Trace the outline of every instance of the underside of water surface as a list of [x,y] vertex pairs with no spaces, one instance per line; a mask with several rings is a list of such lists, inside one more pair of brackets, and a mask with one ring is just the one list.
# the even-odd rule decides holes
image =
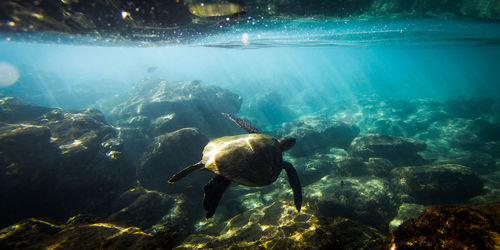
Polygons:
[[[241,249],[392,249],[412,247],[435,249],[499,249],[500,169],[500,2],[496,0],[414,1],[383,0],[329,1],[280,0],[140,1],[109,0],[15,1],[0,2],[0,229],[0,248],[143,249]],[[192,167],[171,178],[185,167]]]

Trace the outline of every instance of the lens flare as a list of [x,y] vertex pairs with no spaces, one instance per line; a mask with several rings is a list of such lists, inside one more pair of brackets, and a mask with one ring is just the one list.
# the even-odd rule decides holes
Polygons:
[[20,76],[19,70],[13,65],[9,63],[5,62],[0,62],[0,88],[4,87],[8,87],[16,83],[18,80]]

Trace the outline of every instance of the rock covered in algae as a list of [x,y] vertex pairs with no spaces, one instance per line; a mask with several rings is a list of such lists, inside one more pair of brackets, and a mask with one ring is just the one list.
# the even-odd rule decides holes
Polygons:
[[[165,179],[186,167],[199,161],[202,157],[202,152],[205,146],[209,142],[208,138],[195,128],[184,128],[155,137],[147,152],[144,155],[137,172],[139,181],[145,188],[157,190],[169,193],[182,191],[183,185],[171,185]],[[193,175],[185,179],[183,183],[197,183],[204,184],[208,182],[208,179],[200,179],[205,175]],[[192,181],[193,177],[197,181]]]
[[41,118],[41,116],[50,111],[54,109],[24,102],[17,98],[5,96],[0,95],[0,122],[16,123],[18,122],[34,120]]
[[402,224],[410,219],[418,217],[425,209],[425,206],[420,204],[408,203],[404,203],[399,206],[397,215],[389,224],[389,231],[392,232]]
[[227,90],[215,86],[203,85],[199,81],[187,82],[171,82],[156,80],[147,80],[138,85],[129,99],[115,107],[109,114],[110,120],[115,122],[124,127],[133,127],[137,122],[136,117],[140,117],[140,120],[149,120],[150,125],[154,125],[149,128],[149,136],[153,137],[187,127],[195,127],[211,138],[228,135],[228,133],[241,133],[241,130],[231,121],[220,114],[221,112],[233,114],[237,113],[241,107],[242,99],[241,97]]
[[66,111],[59,109],[50,109],[36,106],[7,98],[7,103],[15,103],[9,106],[10,112],[17,113],[24,121],[7,120],[8,123],[0,123],[0,201],[0,214],[10,214],[1,218],[0,226],[5,226],[27,217],[49,217],[53,219],[64,219],[78,212],[106,213],[110,200],[133,185],[135,178],[135,169],[121,158],[121,143],[116,137],[114,129],[106,122],[102,113],[94,109],[89,109],[81,111]]
[[95,217],[84,215],[78,215],[68,220],[66,224],[58,225],[45,221],[33,218],[24,220],[0,231],[0,248],[5,249],[108,249],[171,249],[174,243],[175,233],[165,230],[155,234],[146,233],[135,227],[123,227],[109,223],[102,223]]
[[389,173],[393,167],[393,164],[389,160],[382,158],[368,158],[366,162],[362,157],[347,157],[337,163],[339,171],[342,175],[349,176],[365,176],[367,175],[372,176],[376,176],[382,178],[386,178]]
[[349,153],[353,156],[359,156],[365,159],[372,157],[376,157],[385,158],[391,161],[395,165],[399,166],[404,165],[420,165],[424,163],[423,158],[417,153],[426,149],[426,144],[417,140],[395,136],[378,134],[369,134],[355,138],[352,142],[349,148]]
[[297,144],[290,150],[290,154],[296,157],[304,156],[308,156],[318,152],[326,153],[332,147],[342,148],[346,149],[354,138],[360,133],[360,129],[355,125],[346,123],[339,121],[323,118],[313,117],[315,118],[301,120],[289,123],[287,123],[283,129],[281,137],[286,135],[297,139]]
[[389,182],[383,179],[375,177],[362,177],[358,178],[348,177],[337,177],[333,175],[327,175],[320,180],[304,188],[304,193],[308,201],[317,208],[319,213],[326,216],[340,216],[360,221],[360,222],[374,227],[382,231],[386,231],[388,222],[393,218],[397,210],[396,202],[393,198],[394,194],[390,187]]
[[312,211],[310,207],[304,206],[299,214],[293,205],[278,201],[266,206],[249,210],[230,219],[220,225],[211,225],[210,221],[197,233],[190,236],[180,245],[176,249],[224,248],[229,249],[342,249],[367,249],[381,246],[383,237],[377,230],[340,217],[324,221],[319,219]]
[[200,216],[194,216],[200,208],[186,201],[179,195],[175,196],[155,191],[147,190],[141,187],[137,187],[123,193],[113,204],[114,213],[105,218],[105,222],[115,223],[120,225],[124,225],[137,227],[144,231],[150,232],[158,230],[165,227],[175,228],[178,235],[182,235],[186,233],[194,223],[195,218]]
[[462,207],[448,206],[443,206],[433,207],[428,209],[416,219],[412,219],[403,224],[390,235],[386,242],[384,249],[500,249],[500,203],[493,203],[491,204],[471,205]]
[[483,188],[483,182],[476,173],[469,168],[465,166],[454,164],[445,164],[441,165],[436,165],[414,166],[396,168],[391,171],[393,185],[402,192],[408,194],[419,202],[425,204],[436,204],[461,201],[472,197],[481,193]]

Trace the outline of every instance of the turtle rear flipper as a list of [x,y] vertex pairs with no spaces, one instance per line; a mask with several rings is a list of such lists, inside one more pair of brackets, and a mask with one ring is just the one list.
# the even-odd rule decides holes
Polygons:
[[260,129],[257,128],[250,124],[244,120],[232,115],[226,113],[222,113],[222,114],[234,122],[240,127],[249,133],[255,133],[259,134],[261,133]]
[[301,208],[302,198],[302,192],[301,185],[299,180],[298,175],[292,164],[288,162],[283,162],[283,167],[285,170],[287,174],[289,181],[290,184],[293,191],[294,197],[294,202],[297,209],[300,213]]
[[208,219],[212,217],[215,212],[218,205],[224,192],[230,185],[231,181],[221,175],[217,175],[204,186],[204,190],[205,194],[203,202],[203,206],[206,212],[206,218]]
[[204,165],[201,161],[193,165],[187,167],[183,169],[170,178],[168,182],[171,183],[177,182],[178,181],[187,175],[196,170],[200,169],[204,167]]

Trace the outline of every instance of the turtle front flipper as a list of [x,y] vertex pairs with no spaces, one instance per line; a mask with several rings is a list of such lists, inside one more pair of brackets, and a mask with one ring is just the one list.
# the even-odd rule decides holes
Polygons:
[[177,182],[178,181],[187,175],[196,170],[200,169],[204,167],[204,165],[201,161],[193,165],[187,167],[183,169],[170,178],[168,182],[171,183]]
[[249,133],[255,133],[259,134],[261,133],[260,129],[257,128],[245,121],[244,120],[237,117],[236,116],[225,113],[222,113],[222,114],[234,122],[240,127]]
[[288,162],[283,162],[283,167],[285,170],[287,174],[289,181],[290,184],[293,191],[294,197],[294,202],[297,209],[300,213],[301,208],[302,198],[302,191],[300,181],[298,177],[298,175],[292,164]]
[[204,186],[204,190],[205,194],[203,202],[203,206],[206,212],[206,218],[208,219],[212,217],[215,212],[218,205],[224,192],[230,185],[231,181],[221,175],[217,175]]

